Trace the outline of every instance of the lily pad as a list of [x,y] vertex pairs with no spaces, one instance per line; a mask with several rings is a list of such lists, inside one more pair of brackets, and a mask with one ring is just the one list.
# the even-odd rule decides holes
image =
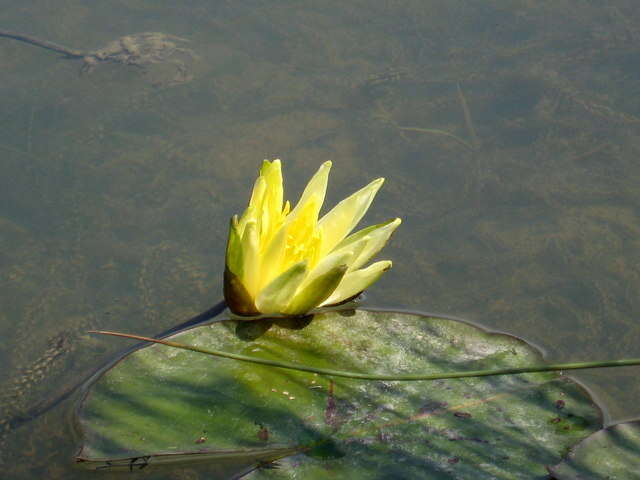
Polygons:
[[640,419],[610,426],[591,435],[574,447],[565,460],[549,470],[558,480],[572,479],[595,480],[607,479],[612,480],[625,480],[640,479]]
[[[602,427],[601,412],[581,385],[557,373],[540,373],[448,380],[405,382],[330,378],[313,374],[218,358],[160,345],[151,345],[128,355],[90,384],[76,414],[82,445],[77,460],[92,468],[137,468],[158,462],[208,460],[220,479],[241,474],[288,455],[278,469],[258,469],[253,475],[262,478],[328,478],[373,479],[381,478],[480,479],[543,478],[546,474],[545,465],[557,464],[570,447]],[[542,363],[541,353],[520,339],[487,331],[459,320],[405,313],[347,310],[317,314],[306,319],[246,322],[224,320],[176,334],[170,339],[184,344],[323,368],[379,373],[426,373],[526,366]]]

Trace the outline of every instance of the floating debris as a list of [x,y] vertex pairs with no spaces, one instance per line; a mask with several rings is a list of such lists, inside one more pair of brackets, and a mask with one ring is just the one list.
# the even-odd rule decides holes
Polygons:
[[170,83],[175,84],[189,82],[192,78],[189,72],[188,63],[192,63],[197,57],[193,51],[182,46],[188,40],[174,35],[157,32],[146,32],[123,36],[109,43],[103,48],[91,51],[74,50],[46,40],[8,30],[0,29],[0,36],[10,38],[64,54],[67,58],[82,59],[81,73],[90,73],[100,63],[112,63],[142,67],[149,65],[163,63],[175,66],[177,73]]

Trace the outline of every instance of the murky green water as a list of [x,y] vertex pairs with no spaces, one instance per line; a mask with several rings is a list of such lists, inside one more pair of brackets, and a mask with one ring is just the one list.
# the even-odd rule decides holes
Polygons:
[[[66,2],[0,3],[0,27],[36,35],[76,49],[96,49],[123,35],[155,30],[187,38],[198,56],[190,83],[171,85],[171,66],[99,65],[91,74],[79,75],[80,61],[1,37],[0,187],[0,385],[0,419],[16,418],[66,389],[127,342],[87,336],[86,329],[100,327],[152,335],[208,308],[220,299],[227,217],[242,210],[262,158],[282,158],[289,198],[295,199],[307,178],[326,158],[334,161],[328,205],[380,175],[388,179],[368,217],[371,223],[400,215],[405,221],[384,254],[395,261],[393,270],[367,294],[367,304],[457,315],[522,337],[542,347],[554,361],[640,357],[638,318],[640,281],[640,65],[637,47],[640,37],[640,15],[632,0],[607,2],[449,1],[347,2],[100,2]],[[2,428],[2,467],[9,478],[86,478],[93,475],[72,466],[77,443],[72,430],[73,398],[33,421]],[[604,403],[612,420],[639,416],[637,368],[579,374]],[[194,479],[207,470],[184,468],[166,475]]]

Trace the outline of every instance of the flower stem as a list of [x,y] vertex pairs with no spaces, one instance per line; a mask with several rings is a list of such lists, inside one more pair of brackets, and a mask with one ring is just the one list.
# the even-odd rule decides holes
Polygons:
[[92,330],[91,333],[115,336],[156,343],[175,348],[197,352],[213,356],[274,367],[320,374],[328,376],[368,380],[393,381],[419,381],[490,376],[540,372],[602,368],[640,365],[640,358],[605,361],[563,363],[504,368],[499,369],[479,370],[460,372],[450,372],[431,374],[372,374],[313,367],[297,364],[266,359],[221,351],[205,349],[172,341],[116,332]]

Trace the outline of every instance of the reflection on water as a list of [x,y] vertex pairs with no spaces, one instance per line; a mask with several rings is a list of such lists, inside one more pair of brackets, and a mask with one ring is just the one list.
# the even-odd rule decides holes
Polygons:
[[[381,174],[388,178],[368,223],[402,215],[404,223],[388,248],[395,268],[368,293],[371,304],[456,314],[521,336],[545,348],[555,360],[639,357],[637,320],[640,261],[638,202],[640,104],[637,47],[640,36],[640,15],[629,0],[571,9],[562,5],[490,1],[471,7],[468,2],[357,2],[316,5],[193,1],[184,5],[158,1],[145,7],[114,1],[88,7],[74,0],[25,12],[11,3],[0,14],[0,26],[89,50],[130,32],[161,31],[187,38],[198,55],[191,83],[173,86],[155,80],[166,72],[111,64],[79,77],[76,64],[31,46],[0,38],[0,63],[3,73],[0,143],[2,170],[0,201],[1,274],[0,355],[2,458],[13,478],[83,478],[88,474],[69,465],[77,442],[70,435],[71,402],[17,429],[6,424],[83,375],[124,343],[86,335],[88,328],[120,329],[152,335],[219,301],[227,218],[242,206],[261,159],[282,157],[293,199],[310,174],[326,159],[335,160],[328,205]],[[579,374],[604,399],[613,419],[637,416],[635,369]],[[103,30],[105,17],[123,30]]]

